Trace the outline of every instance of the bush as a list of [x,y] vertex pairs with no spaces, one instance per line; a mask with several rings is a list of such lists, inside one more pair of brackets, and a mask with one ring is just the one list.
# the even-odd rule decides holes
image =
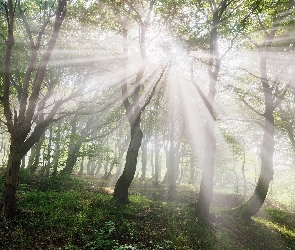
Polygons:
[[27,169],[21,168],[19,174],[19,184],[28,184],[28,185],[32,183],[34,179],[34,174],[33,174]]

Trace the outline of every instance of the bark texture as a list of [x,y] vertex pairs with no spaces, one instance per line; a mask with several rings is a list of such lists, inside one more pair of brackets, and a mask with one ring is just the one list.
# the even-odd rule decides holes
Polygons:
[[7,218],[11,218],[15,216],[17,212],[17,202],[16,193],[18,185],[18,179],[19,171],[21,163],[21,160],[23,156],[22,152],[23,148],[23,142],[17,138],[13,138],[11,141],[9,158],[8,159],[8,163],[6,173],[4,186],[2,199],[1,216]]
[[136,171],[137,159],[139,150],[143,136],[143,134],[140,128],[140,122],[139,120],[135,122],[137,123],[131,125],[131,138],[126,157],[126,161],[123,173],[122,174],[118,180],[116,184],[113,196],[118,202],[123,203],[127,203],[129,202],[128,195],[128,190],[131,183],[134,177]]

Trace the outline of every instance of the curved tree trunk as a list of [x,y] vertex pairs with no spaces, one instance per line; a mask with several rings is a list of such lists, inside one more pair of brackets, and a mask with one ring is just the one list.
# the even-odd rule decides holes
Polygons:
[[116,184],[113,195],[114,199],[121,203],[127,203],[129,202],[128,195],[128,190],[131,183],[134,177],[136,170],[137,160],[138,154],[143,136],[143,133],[140,128],[140,120],[138,119],[135,123],[131,125],[131,139],[128,150],[127,151],[125,167],[123,172]]
[[275,108],[274,103],[274,98],[272,95],[271,86],[270,86],[266,77],[266,58],[261,58],[261,65],[262,75],[261,80],[263,87],[265,102],[265,118],[263,130],[263,138],[260,149],[261,168],[261,172],[256,186],[254,192],[248,201],[243,204],[235,209],[235,213],[245,219],[249,219],[259,211],[265,200],[268,190],[270,183],[273,179],[274,170],[273,169],[273,158],[275,141],[274,140],[274,118],[273,113]]
[[234,210],[234,213],[240,216],[245,219],[249,219],[259,211],[264,202],[267,195],[270,183],[273,179],[274,170],[273,169],[273,162],[274,144],[275,146],[274,137],[274,121],[272,112],[265,121],[264,127],[263,138],[260,151],[261,165],[261,172],[253,194],[252,195],[249,200]]
[[272,32],[265,38],[265,42],[262,46],[258,48],[260,57],[260,79],[262,86],[264,97],[264,103],[265,109],[264,116],[263,137],[262,142],[260,148],[261,170],[259,178],[253,194],[252,195],[249,200],[233,210],[234,213],[241,217],[245,219],[249,219],[259,211],[264,202],[267,195],[270,183],[273,179],[274,172],[273,165],[273,158],[275,141],[274,140],[274,110],[279,104],[283,98],[285,91],[283,91],[280,93],[273,93],[273,87],[278,88],[278,86],[274,86],[270,83],[269,78],[267,72],[267,61],[269,50],[272,44],[277,28],[277,23],[275,23]]
[[[144,21],[139,22],[139,37],[140,35],[139,43],[142,61],[142,64],[137,73],[135,81],[133,85],[133,103],[130,103],[129,99],[130,97],[128,93],[127,79],[125,73],[123,73],[121,87],[122,97],[122,101],[126,111],[126,115],[130,125],[131,133],[131,140],[127,152],[125,166],[122,174],[118,180],[115,187],[113,196],[115,200],[121,203],[129,203],[128,194],[128,189],[135,175],[138,155],[143,137],[143,133],[140,126],[141,120],[141,114],[148,102],[141,107],[139,102],[141,94],[140,92],[141,82],[145,71],[147,67],[146,44],[146,34],[155,0],[151,0],[150,3],[149,9]],[[121,24],[123,31],[122,35],[123,37],[123,55],[122,66],[123,72],[126,72],[128,64],[128,19],[122,19]],[[149,99],[152,97],[152,94]]]

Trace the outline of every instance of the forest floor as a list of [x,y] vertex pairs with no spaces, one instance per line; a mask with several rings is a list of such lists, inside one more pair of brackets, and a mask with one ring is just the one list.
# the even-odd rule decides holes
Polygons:
[[148,249],[152,250],[163,249],[221,249],[247,249],[251,250],[260,249],[295,249],[295,215],[273,201],[268,201],[261,212],[251,220],[245,221],[227,215],[221,211],[234,207],[243,201],[240,196],[218,192],[214,196],[212,207],[212,222],[210,226],[204,226],[195,219],[193,203],[197,192],[190,186],[179,186],[177,202],[171,203],[166,201],[167,189],[162,184],[156,187],[150,183],[141,184],[135,182],[131,189],[130,203],[126,205],[119,205],[113,201],[111,194],[112,189],[93,179],[79,179],[78,178],[60,177],[26,181],[21,181],[18,192],[20,213],[14,220],[0,223],[0,249],[31,249],[87,249],[91,250],[126,249]]

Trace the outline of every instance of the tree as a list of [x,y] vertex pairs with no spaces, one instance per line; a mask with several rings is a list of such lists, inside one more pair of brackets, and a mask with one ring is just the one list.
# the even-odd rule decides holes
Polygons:
[[213,194],[214,161],[214,157],[216,149],[215,124],[215,118],[213,106],[216,93],[216,86],[221,65],[221,58],[218,49],[218,28],[222,23],[225,14],[232,1],[224,0],[218,3],[217,5],[210,1],[209,2],[212,18],[210,21],[210,29],[209,40],[210,44],[209,49],[208,76],[209,74],[209,91],[207,96],[205,97],[196,84],[195,85],[204,102],[206,107],[205,114],[206,123],[205,124],[205,148],[200,189],[199,196],[195,207],[197,218],[203,221],[207,220],[209,217],[209,209]]
[[[216,139],[215,130],[217,117],[214,109],[217,85],[219,78],[222,60],[232,47],[235,40],[245,27],[249,17],[257,7],[258,1],[254,1],[248,4],[242,1],[222,0],[217,2],[211,1],[203,2],[197,1],[196,3],[201,13],[196,16],[197,20],[208,28],[206,35],[200,36],[204,31],[204,28],[200,28],[196,33],[196,37],[189,38],[186,42],[192,49],[195,46],[204,46],[204,41],[208,41],[209,45],[208,58],[207,65],[209,81],[208,94],[205,95],[195,81],[194,77],[193,66],[191,68],[191,80],[205,106],[205,148],[203,161],[202,174],[199,196],[195,207],[197,218],[202,221],[207,221],[209,217],[209,211],[210,205],[213,195],[213,182],[215,163],[214,157],[216,150]],[[220,55],[218,42],[223,38],[231,40],[226,51]],[[195,58],[203,64],[204,58]],[[204,18],[206,21],[203,23]]]
[[[128,94],[128,89],[126,76],[123,76],[121,87],[122,93],[122,101],[126,111],[126,115],[130,126],[130,131],[131,137],[126,156],[126,163],[122,174],[116,184],[113,195],[114,199],[121,203],[129,203],[128,194],[128,190],[135,174],[139,149],[141,145],[143,134],[140,126],[141,120],[141,114],[150,101],[155,91],[157,84],[163,76],[164,70],[162,70],[160,76],[156,81],[151,91],[150,95],[146,100],[142,106],[140,105],[141,93],[141,82],[147,67],[146,36],[152,13],[155,1],[151,0],[148,5],[148,9],[146,15],[142,16],[134,3],[127,1],[124,2],[129,8],[124,12],[127,13],[127,17],[123,17],[120,22],[122,28],[123,46],[123,55],[122,66],[124,71],[126,71],[128,62],[128,23],[130,20],[130,16],[134,15],[137,23],[138,23],[140,32],[139,37],[139,44],[142,63],[137,73],[134,81],[132,94]],[[130,96],[134,101],[130,102]],[[140,11],[144,13],[144,9]]]
[[[249,219],[259,211],[266,198],[270,184],[273,179],[274,172],[273,163],[273,158],[275,142],[274,138],[275,126],[274,112],[283,100],[290,85],[290,83],[286,82],[277,70],[273,70],[271,74],[267,69],[271,67],[270,61],[276,62],[279,57],[272,56],[271,52],[275,54],[276,47],[279,43],[276,39],[276,35],[283,24],[286,18],[291,13],[287,11],[283,12],[279,12],[284,10],[285,5],[281,6],[283,9],[278,8],[277,3],[274,3],[269,10],[270,23],[268,28],[261,20],[259,14],[257,17],[260,27],[265,35],[263,42],[260,44],[252,40],[258,53],[260,62],[259,63],[260,75],[258,78],[260,81],[262,89],[264,104],[264,112],[260,115],[264,118],[263,127],[263,136],[260,148],[261,170],[255,189],[250,199],[232,211],[244,219]],[[259,114],[259,112],[252,107],[255,112]],[[256,77],[253,73],[252,76]]]
[[[42,89],[42,85],[46,75],[46,70],[51,56],[57,41],[59,33],[65,17],[67,4],[66,0],[59,0],[56,7],[54,15],[52,9],[45,4],[40,6],[44,11],[44,15],[40,27],[39,32],[35,33],[29,23],[29,21],[23,8],[28,2],[23,3],[18,0],[16,9],[12,0],[8,0],[3,5],[5,10],[7,23],[7,36],[3,36],[6,45],[5,49],[4,64],[3,83],[4,89],[0,99],[3,106],[7,129],[10,135],[10,149],[3,192],[1,204],[1,217],[6,218],[13,217],[17,211],[17,205],[16,192],[18,184],[18,176],[22,158],[39,139],[44,132],[47,126],[54,121],[54,116],[59,108],[66,100],[64,99],[54,104],[52,109],[44,120],[38,120],[38,113],[45,108],[46,101],[50,94],[50,86],[46,95],[40,100]],[[29,44],[28,50],[29,54],[25,72],[16,77],[15,72],[16,69],[12,63],[13,58],[18,55],[13,50],[19,42],[14,35],[16,20],[22,21]],[[41,50],[42,39],[44,38],[46,29],[49,25],[53,16],[54,20],[51,35],[47,38],[49,41],[47,47],[43,54]],[[17,94],[18,106],[14,106],[15,101],[12,96],[13,92]],[[36,122],[35,128],[31,125]]]

